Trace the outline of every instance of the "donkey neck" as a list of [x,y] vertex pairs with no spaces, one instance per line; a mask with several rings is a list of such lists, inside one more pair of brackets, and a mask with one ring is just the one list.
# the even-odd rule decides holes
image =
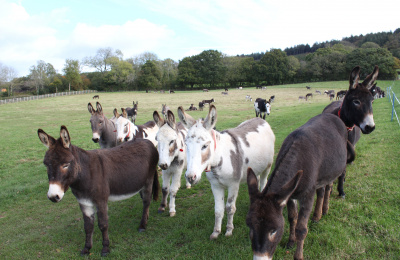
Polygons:
[[116,146],[116,128],[114,122],[103,116],[104,120],[104,131],[102,131],[101,138],[100,138],[103,143],[108,144],[107,147],[112,147]]
[[345,109],[342,109],[343,103],[343,101],[339,108],[335,110],[334,114],[338,116],[344,123],[345,124],[348,131],[352,131],[353,130],[355,126],[355,122],[352,122],[352,120],[350,120]]

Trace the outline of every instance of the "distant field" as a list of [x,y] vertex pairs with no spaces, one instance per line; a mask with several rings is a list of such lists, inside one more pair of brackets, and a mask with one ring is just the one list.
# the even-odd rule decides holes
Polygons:
[[[71,191],[67,191],[62,201],[56,204],[49,201],[46,196],[48,188],[46,169],[42,162],[46,149],[37,137],[37,129],[41,128],[54,137],[58,137],[61,124],[67,126],[73,144],[85,149],[98,149],[98,144],[92,143],[87,103],[100,102],[107,117],[111,117],[114,108],[132,107],[132,101],[139,101],[137,124],[142,124],[152,119],[153,110],[161,111],[161,104],[167,104],[175,114],[178,106],[183,106],[186,110],[192,102],[197,108],[200,100],[214,98],[218,114],[216,127],[219,131],[236,126],[242,122],[255,116],[253,102],[245,101],[245,96],[268,98],[275,94],[275,101],[272,105],[271,115],[266,118],[276,135],[275,152],[276,156],[285,137],[312,117],[320,113],[330,102],[328,96],[315,94],[315,90],[323,91],[329,89],[340,90],[348,88],[348,82],[343,81],[277,86],[269,87],[264,91],[253,88],[240,90],[230,88],[228,96],[220,95],[223,90],[206,92],[192,91],[163,94],[137,92],[99,93],[100,99],[93,100],[91,95],[66,96],[9,104],[0,106],[0,222],[0,259],[30,259],[34,258],[81,259],[79,253],[84,245],[84,232],[82,215],[77,202]],[[306,259],[400,259],[400,181],[399,177],[400,127],[396,122],[390,122],[391,107],[387,97],[373,101],[376,130],[369,135],[363,135],[356,148],[357,157],[354,163],[348,166],[345,185],[346,199],[337,198],[336,186],[332,194],[330,211],[318,224],[309,222],[309,232],[305,241],[304,254]],[[215,241],[208,240],[214,226],[214,201],[208,180],[204,175],[199,184],[187,191],[183,185],[177,196],[176,204],[177,212],[176,217],[170,218],[168,212],[159,215],[157,211],[160,201],[152,202],[147,231],[143,233],[137,232],[142,209],[140,195],[124,201],[109,203],[109,231],[111,246],[110,258],[137,259],[252,259],[252,254],[248,228],[245,223],[249,202],[246,183],[241,185],[234,222],[235,227],[232,237],[224,237],[226,217],[223,222],[222,235]],[[287,250],[284,246],[288,239],[288,224],[286,223],[285,234],[275,253],[275,259],[292,259],[295,249]],[[101,234],[96,223],[91,254],[86,258],[100,259],[101,243]],[[382,89],[394,84],[394,90],[400,97],[400,82],[377,81]],[[195,118],[205,117],[209,111],[207,106],[203,111],[187,112]],[[315,96],[309,101],[299,101],[297,97],[311,93]],[[310,91],[304,86],[312,86]]]

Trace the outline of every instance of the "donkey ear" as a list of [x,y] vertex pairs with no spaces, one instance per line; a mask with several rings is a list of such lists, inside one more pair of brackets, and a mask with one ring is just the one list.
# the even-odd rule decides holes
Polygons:
[[378,76],[379,72],[379,67],[376,65],[373,72],[365,78],[365,79],[362,84],[364,86],[370,89],[373,87],[374,83],[376,80]]
[[247,171],[247,180],[250,203],[253,203],[260,193],[258,189],[258,181],[256,175],[255,175],[253,170],[249,167]]
[[301,170],[296,173],[296,174],[288,183],[284,185],[281,189],[276,195],[276,201],[277,203],[280,207],[284,207],[290,197],[296,189],[300,181],[303,171]]
[[71,144],[70,140],[70,136],[68,131],[66,127],[66,126],[62,125],[64,126],[61,126],[60,132],[61,142],[62,140],[63,147],[68,149],[69,148]]
[[178,116],[180,120],[187,129],[191,128],[196,122],[196,120],[188,114],[186,113],[185,112],[182,106],[178,107]]
[[161,117],[160,116],[158,112],[156,111],[154,111],[153,114],[153,118],[159,128],[163,126],[165,122],[163,118]]
[[208,130],[209,130],[215,127],[217,119],[217,114],[216,107],[213,105],[211,105],[209,111],[209,113],[204,121],[203,126]]
[[352,90],[350,89],[355,89],[357,86],[359,82],[359,76],[360,70],[360,66],[356,66],[352,71],[350,75],[350,81],[349,79],[350,84],[349,89]]
[[38,129],[38,136],[42,143],[48,148],[49,148],[55,144],[56,140],[52,137],[50,136],[41,129]]
[[122,117],[127,118],[128,118],[127,112],[125,108],[121,108],[122,113]]
[[116,108],[114,108],[113,113],[116,118],[118,118],[120,116]]
[[101,115],[103,113],[101,104],[98,102],[96,102],[97,113],[98,111]]
[[91,103],[88,103],[88,110],[90,114],[91,112],[92,116],[95,112],[95,111]]
[[176,130],[176,124],[175,117],[172,111],[170,110],[168,110],[167,113],[167,122],[170,127],[175,130]]

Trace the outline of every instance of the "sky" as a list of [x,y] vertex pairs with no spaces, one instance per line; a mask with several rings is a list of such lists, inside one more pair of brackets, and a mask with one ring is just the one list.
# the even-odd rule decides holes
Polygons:
[[217,50],[227,55],[248,54],[268,51],[273,48],[283,49],[298,45],[337,40],[354,35],[393,31],[400,27],[400,1],[386,0],[375,1],[341,0],[332,1],[310,0],[294,1],[284,0],[205,0],[201,1],[185,0],[17,0],[0,0],[0,64],[14,68],[19,76],[29,75],[31,66],[36,65],[39,60],[52,64],[58,72],[62,73],[67,58],[81,61],[86,57],[95,56],[98,49],[110,47],[121,50],[125,59],[137,56],[144,52],[153,52],[161,60],[169,58],[178,61],[185,57],[198,54],[205,50]]

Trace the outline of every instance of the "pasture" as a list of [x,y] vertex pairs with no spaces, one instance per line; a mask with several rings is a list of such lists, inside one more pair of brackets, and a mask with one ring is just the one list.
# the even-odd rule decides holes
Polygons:
[[[47,199],[48,183],[46,169],[42,162],[47,148],[40,141],[37,135],[38,127],[57,138],[62,124],[69,129],[72,143],[84,149],[96,149],[100,146],[92,142],[92,134],[89,121],[88,103],[100,102],[107,117],[111,119],[113,108],[132,107],[132,101],[138,101],[138,114],[135,123],[139,125],[151,120],[154,109],[161,112],[161,104],[167,104],[177,117],[178,105],[187,110],[192,103],[197,107],[200,100],[214,98],[218,116],[216,127],[219,131],[237,126],[242,122],[255,116],[253,103],[257,97],[266,98],[275,95],[270,115],[265,117],[276,135],[275,152],[276,156],[284,139],[291,132],[322,111],[330,102],[326,94],[319,95],[314,92],[332,89],[337,91],[349,88],[347,81],[266,87],[267,90],[245,88],[241,90],[230,89],[228,95],[221,95],[222,90],[204,93],[200,90],[162,94],[139,92],[99,93],[99,99],[93,100],[91,94],[59,97],[9,104],[0,106],[0,259],[30,259],[34,258],[81,259],[79,252],[84,246],[83,218],[77,202],[71,191],[67,191],[61,203],[52,203]],[[400,128],[396,121],[391,122],[391,106],[387,98],[376,99],[373,106],[376,129],[371,134],[362,136],[356,147],[356,161],[348,166],[345,187],[346,199],[337,198],[336,183],[330,201],[330,211],[317,223],[309,222],[309,232],[305,241],[304,252],[305,259],[400,259],[400,206],[398,202],[400,198],[399,162],[400,146]],[[157,214],[160,200],[151,203],[147,231],[140,234],[137,230],[142,212],[142,201],[138,195],[120,202],[109,202],[110,258],[137,259],[252,259],[252,254],[248,228],[245,223],[249,202],[246,183],[241,185],[236,205],[237,209],[234,220],[235,227],[232,237],[225,237],[226,213],[223,221],[222,234],[215,242],[209,240],[214,221],[214,200],[208,180],[203,175],[201,181],[189,190],[184,187],[184,179],[176,199],[177,216],[170,218],[168,212]],[[285,234],[274,255],[275,259],[293,259],[294,249],[287,250],[285,246],[289,234],[287,220],[285,216]],[[101,249],[101,233],[97,226],[97,217],[91,253],[87,258],[99,260]],[[207,104],[203,111],[188,111],[195,119],[207,116],[208,108]],[[378,80],[378,85],[384,90],[394,82]],[[400,96],[400,82],[396,81],[392,89]],[[297,98],[313,92],[313,98],[306,101]],[[245,95],[251,95],[253,102],[245,100]],[[311,90],[306,90],[305,85],[311,86]]]

